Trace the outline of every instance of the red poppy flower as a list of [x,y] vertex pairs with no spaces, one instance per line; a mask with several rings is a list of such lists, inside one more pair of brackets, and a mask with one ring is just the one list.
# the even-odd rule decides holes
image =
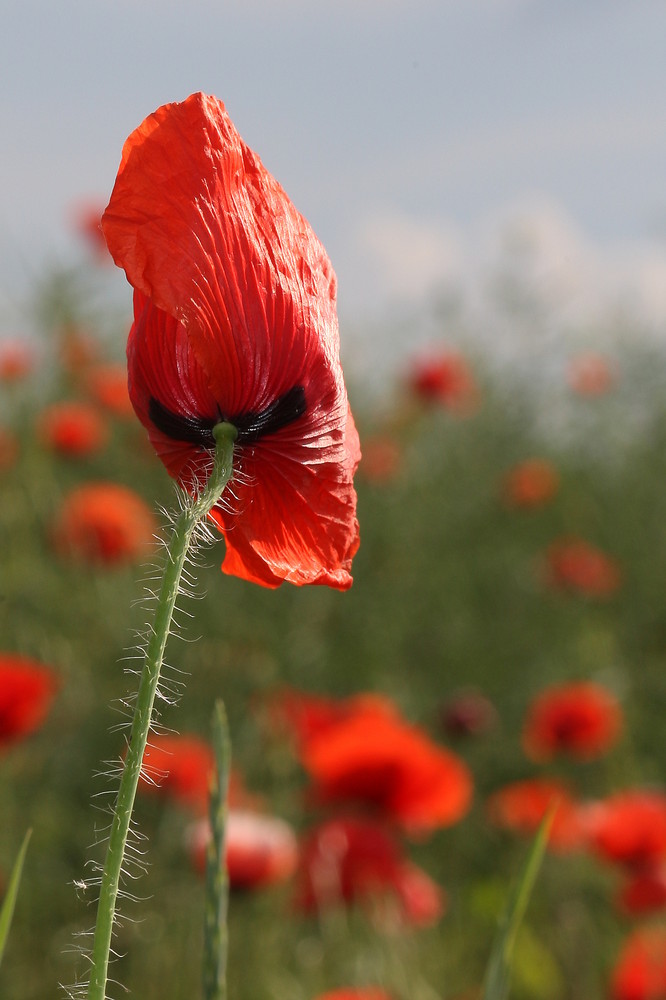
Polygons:
[[87,201],[76,204],[71,213],[71,217],[74,228],[87,244],[97,260],[104,262],[109,262],[109,255],[101,225],[102,214],[104,209],[104,204],[100,202]]
[[618,907],[626,913],[633,915],[650,913],[666,909],[666,862],[656,866],[630,873],[617,898]]
[[50,668],[27,658],[18,655],[5,653],[0,655],[0,748],[4,748],[28,735],[40,727],[47,715],[58,687],[56,676]]
[[392,1000],[389,994],[380,988],[372,987],[357,988],[349,987],[326,992],[318,996],[315,1000]]
[[393,821],[412,833],[423,833],[455,823],[468,812],[472,796],[472,779],[466,766],[455,754],[436,745],[421,730],[406,724],[396,717],[383,713],[358,711],[309,739],[301,751],[302,762],[313,781],[313,798],[323,803],[340,802],[360,804],[381,817]]
[[55,403],[44,410],[39,419],[39,433],[46,446],[57,452],[70,457],[86,457],[98,451],[105,445],[108,435],[106,424],[96,409],[85,403],[72,401]]
[[87,378],[88,389],[92,396],[104,409],[117,416],[122,417],[133,416],[134,412],[127,385],[127,369],[121,364],[105,364],[97,366],[89,371]]
[[554,587],[573,591],[585,596],[596,598],[606,598],[615,593],[620,586],[621,576],[618,565],[612,558],[582,539],[570,538],[555,542],[547,552],[549,582]]
[[573,391],[582,396],[601,396],[611,389],[617,380],[617,371],[614,365],[601,355],[589,352],[575,357],[570,363],[568,373],[568,381]]
[[8,339],[0,343],[0,380],[7,382],[19,381],[31,373],[34,367],[35,360],[33,350],[24,341],[17,339]]
[[578,682],[549,687],[534,700],[529,708],[522,738],[524,750],[531,759],[538,762],[548,761],[561,752],[582,761],[594,759],[605,753],[616,741],[622,725],[622,716],[620,706],[612,694],[600,685],[590,682]]
[[306,836],[302,845],[296,901],[299,908],[307,912],[358,902],[371,906],[374,916],[381,922],[397,910],[400,921],[413,926],[427,926],[437,921],[444,911],[445,899],[443,891],[420,869],[406,860],[398,843],[382,824],[366,819],[352,818],[339,818],[322,823]]
[[302,748],[311,740],[322,735],[328,728],[348,719],[362,715],[364,718],[382,714],[397,719],[397,710],[391,701],[386,697],[372,693],[365,693],[341,699],[309,694],[291,689],[283,689],[272,697],[269,709],[270,718],[274,727],[293,737],[298,747]]
[[144,754],[140,779],[140,786],[144,792],[161,792],[183,805],[203,813],[207,810],[210,786],[215,768],[214,753],[209,744],[194,736],[154,736]]
[[165,105],[148,118],[127,140],[112,197],[102,222],[110,251],[135,288],[133,325],[128,344],[129,386],[133,404],[168,472],[192,491],[211,465],[213,444],[212,427],[222,419],[233,423],[238,432],[234,454],[234,477],[210,515],[227,541],[223,571],[273,588],[285,580],[296,584],[321,583],[345,590],[351,584],[351,560],[359,544],[353,474],[361,454],[340,367],[334,272],[318,239],[255,154],[244,144],[219,100],[196,93],[180,104]]
[[493,793],[488,800],[487,811],[491,822],[504,829],[532,837],[537,831],[550,809],[555,807],[548,843],[551,849],[558,852],[567,852],[580,847],[583,842],[583,828],[580,821],[578,808],[566,787],[557,781],[539,778],[512,782]]
[[359,474],[363,475],[367,481],[374,483],[384,483],[394,478],[400,470],[401,452],[399,446],[394,440],[388,437],[375,436],[363,441],[363,458],[359,468]]
[[505,477],[502,486],[502,491],[505,503],[510,507],[521,508],[534,508],[542,506],[550,501],[555,495],[559,487],[559,475],[553,464],[546,459],[535,458],[524,461],[512,468]]
[[414,361],[409,379],[409,384],[414,394],[426,403],[436,403],[461,415],[467,415],[474,411],[478,404],[478,387],[467,361],[456,351],[446,350],[441,352],[424,355]]
[[612,976],[611,991],[612,1000],[663,1000],[666,995],[666,926],[650,926],[636,929],[626,941],[617,960]]
[[[226,864],[230,887],[234,890],[255,890],[284,881],[292,876],[298,864],[298,843],[294,832],[290,825],[281,819],[250,810],[240,810],[231,808],[228,813],[225,831]],[[210,837],[210,828],[207,820],[203,820],[191,831],[190,840],[193,861],[197,870],[203,873],[206,867],[206,852]]]
[[[166,735],[153,737],[144,754],[139,786],[143,792],[162,794],[182,805],[200,813],[207,812],[210,787],[215,768],[214,754],[211,745],[194,735]],[[255,811],[260,805],[260,797],[248,791],[240,774],[232,769],[229,775],[227,802],[230,808],[239,811]]]
[[429,875],[415,864],[404,862],[394,883],[400,906],[402,920],[407,924],[414,927],[427,927],[437,922],[444,914],[448,900],[443,889],[431,879]]
[[143,499],[127,487],[112,483],[97,482],[85,484],[71,491],[65,499],[55,519],[52,530],[54,544],[60,555],[92,564],[118,565],[133,561],[148,553],[156,528],[154,515]]
[[629,790],[593,804],[586,809],[585,822],[591,849],[604,860],[617,863],[631,869],[642,870],[655,866],[666,859],[666,796],[663,792],[653,791]]
[[98,355],[98,345],[90,332],[73,323],[66,323],[58,330],[58,352],[61,364],[67,373],[77,377],[86,372],[95,361]]

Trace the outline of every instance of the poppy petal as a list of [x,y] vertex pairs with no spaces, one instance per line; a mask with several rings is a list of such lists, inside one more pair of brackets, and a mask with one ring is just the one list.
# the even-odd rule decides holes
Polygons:
[[325,252],[308,224],[234,128],[221,102],[197,93],[180,104],[165,105],[148,118],[125,142],[117,181],[102,224],[114,261],[125,270],[131,284],[173,317],[183,322],[218,402],[231,414],[264,407],[292,386],[306,382],[305,392],[334,388],[339,368],[335,363],[339,344],[335,308],[336,279]]
[[[340,471],[346,471],[350,481],[357,461],[358,437],[350,412],[345,436],[352,441],[347,449],[349,458],[345,464],[322,460],[314,447],[308,452],[308,443],[289,438],[289,429],[271,436],[270,441],[242,451],[239,474],[230,487],[234,497],[231,505],[216,506],[210,515],[224,535],[228,546],[222,571],[276,586],[283,579],[296,584],[315,583],[346,589],[351,585],[350,568],[352,559],[358,547],[358,534],[355,516],[355,494],[344,481],[340,482]],[[350,522],[356,527],[350,537]]]

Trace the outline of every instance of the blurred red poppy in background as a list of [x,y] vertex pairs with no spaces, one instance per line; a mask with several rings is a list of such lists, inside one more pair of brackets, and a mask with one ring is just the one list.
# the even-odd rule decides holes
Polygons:
[[472,737],[477,737],[496,727],[499,718],[496,708],[488,698],[479,691],[471,690],[462,690],[452,694],[449,698],[441,707],[438,714],[440,724],[445,733],[451,738]]
[[578,807],[567,788],[555,779],[535,778],[513,782],[495,791],[487,801],[487,813],[492,823],[501,828],[532,837],[537,831],[551,808],[554,812],[547,845],[556,852],[567,852],[581,847],[584,841],[584,832],[579,817]]
[[53,522],[52,535],[56,551],[64,557],[95,565],[122,565],[147,555],[157,529],[155,517],[143,499],[127,487],[115,483],[91,482],[73,489],[65,498]]
[[341,722],[358,716],[369,717],[380,715],[397,718],[399,713],[388,697],[373,693],[363,693],[346,698],[335,698],[307,693],[287,688],[278,691],[271,696],[268,714],[271,724],[276,730],[293,738],[297,747],[304,747],[311,739],[321,736],[329,728]]
[[613,595],[618,589],[621,583],[621,575],[617,562],[587,541],[577,538],[560,539],[550,546],[547,555],[549,581],[553,587],[576,592],[584,596],[603,598]]
[[382,923],[396,916],[399,921],[412,926],[426,926],[438,921],[445,909],[444,891],[422,870],[406,860],[397,841],[382,824],[368,819],[349,817],[329,820],[312,829],[304,839],[301,849],[301,861],[298,874],[296,903],[299,908],[308,912],[359,902],[369,906],[373,914]]
[[473,785],[468,768],[455,754],[434,744],[425,733],[394,716],[380,712],[359,710],[311,737],[301,749],[301,760],[313,783],[313,798],[320,803],[354,803],[364,807],[376,815],[399,825],[411,833],[424,833],[453,824],[465,815],[471,804]]
[[165,105],[147,118],[125,143],[118,176],[102,225],[112,256],[134,287],[134,322],[128,342],[129,389],[133,405],[170,474],[194,491],[212,465],[213,426],[224,419],[237,427],[233,480],[210,515],[226,539],[224,571],[273,588],[285,580],[296,584],[323,583],[343,590],[351,585],[350,567],[359,542],[353,474],[360,457],[358,437],[350,411],[339,358],[335,276],[326,253],[309,226],[253,152],[243,143],[220,101],[199,93],[178,104]]
[[505,476],[502,485],[502,495],[507,506],[518,508],[534,508],[542,506],[550,501],[556,494],[559,488],[559,474],[551,461],[539,458],[533,458],[524,461],[512,468]]
[[89,404],[75,401],[62,401],[51,405],[44,409],[38,418],[38,429],[41,440],[49,448],[65,456],[75,458],[87,457],[101,450],[108,440],[108,429],[104,420],[97,410]]
[[601,756],[617,741],[622,725],[622,713],[616,698],[605,688],[592,682],[573,682],[547,688],[536,697],[529,707],[522,736],[523,747],[528,757],[537,762],[547,761],[559,754],[565,754],[582,762]]
[[[230,808],[227,814],[225,833],[226,862],[230,888],[239,891],[260,889],[286,880],[292,876],[298,864],[298,842],[292,827],[282,819],[255,811]],[[206,853],[210,837],[210,828],[208,820],[201,820],[190,833],[190,843],[193,861],[197,870],[202,873],[206,871]]]
[[15,338],[5,340],[0,342],[0,381],[9,382],[19,381],[28,376],[33,371],[35,363],[35,357],[33,349],[23,340]]
[[4,749],[30,734],[40,727],[47,715],[59,686],[58,678],[51,668],[28,658],[13,653],[1,653],[0,658],[0,748]]
[[614,967],[611,984],[611,1000],[662,1000],[666,995],[666,926],[657,926],[638,927],[626,940]]
[[630,873],[617,897],[617,903],[620,909],[629,914],[633,915],[650,913],[666,909],[666,863],[662,863]]
[[143,757],[140,779],[140,788],[146,792],[161,792],[181,804],[203,814],[207,811],[210,785],[215,769],[214,753],[210,745],[196,736],[167,735],[152,737]]
[[590,805],[585,809],[585,823],[589,844],[594,853],[604,860],[622,865],[632,869],[649,869],[666,859],[666,795],[659,791],[628,790]]
[[127,381],[127,370],[124,365],[109,363],[98,365],[88,371],[86,381],[88,390],[98,404],[116,416],[123,417],[134,416],[134,410],[130,399]]
[[87,200],[79,203],[71,209],[70,216],[74,228],[85,242],[90,250],[94,255],[95,259],[101,262],[109,262],[110,258],[103,232],[101,226],[101,222],[104,205],[102,201]]
[[414,360],[409,378],[409,386],[413,394],[425,403],[438,404],[460,415],[468,415],[474,412],[478,405],[479,391],[469,363],[457,351],[445,350],[435,353],[430,353]]
[[327,992],[318,996],[315,1000],[392,1000],[389,994],[377,987],[370,987],[356,988],[348,987]]
[[400,469],[401,457],[401,449],[395,440],[386,436],[374,436],[363,440],[363,457],[360,465],[359,471],[367,481],[378,484],[387,482],[396,477]]
[[389,994],[377,987],[370,987],[356,988],[348,987],[327,992],[318,996],[315,1000],[392,1000]]
[[582,354],[574,358],[570,362],[567,375],[569,384],[573,391],[580,395],[593,397],[602,395],[609,391],[617,381],[618,375],[616,367],[613,363],[601,355],[590,352]]
[[60,361],[65,371],[69,374],[77,377],[84,373],[96,360],[98,356],[98,345],[91,332],[72,322],[68,322],[62,325],[57,331],[58,341],[58,353]]

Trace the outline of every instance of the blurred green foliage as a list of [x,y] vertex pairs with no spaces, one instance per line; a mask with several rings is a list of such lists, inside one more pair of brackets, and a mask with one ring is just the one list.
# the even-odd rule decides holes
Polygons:
[[[649,387],[663,381],[664,363],[629,352],[621,364],[619,388],[600,399],[577,399],[564,388],[546,397],[476,370],[483,386],[479,412],[459,418],[443,409],[410,407],[397,386],[381,417],[364,408],[362,391],[351,394],[362,436],[390,433],[402,449],[399,471],[385,483],[357,477],[362,544],[354,565],[354,587],[345,595],[321,588],[265,590],[219,574],[223,542],[208,551],[198,578],[204,600],[182,604],[190,614],[166,654],[183,685],[179,704],[162,706],[162,723],[184,733],[208,735],[214,698],[223,697],[229,715],[235,764],[271,810],[301,829],[310,821],[302,796],[304,780],[288,748],[268,736],[262,718],[267,700],[280,685],[340,696],[373,689],[391,696],[406,716],[445,742],[439,723],[441,705],[458,689],[477,688],[493,701],[501,722],[491,731],[456,744],[476,777],[475,807],[462,823],[410,848],[410,855],[447,889],[449,910],[435,929],[381,933],[362,912],[335,913],[320,922],[293,913],[289,885],[231,899],[229,1000],[310,1000],[324,990],[351,983],[382,983],[400,1000],[450,1000],[477,995],[509,885],[526,854],[526,842],[493,829],[485,820],[484,798],[504,782],[539,772],[520,751],[520,728],[529,699],[550,682],[595,677],[619,694],[627,721],[622,742],[606,758],[591,764],[553,764],[546,772],[565,777],[585,797],[601,796],[628,785],[663,782],[666,696],[666,402]],[[107,479],[130,485],[152,504],[172,505],[173,488],[136,422],[115,420],[112,439],[99,455],[80,463],[48,453],[34,432],[38,413],[46,401],[72,395],[68,378],[51,363],[48,376],[3,389],[2,422],[19,436],[18,461],[0,473],[0,531],[3,559],[0,599],[0,648],[50,663],[61,677],[61,690],[44,727],[0,757],[0,871],[9,872],[19,840],[28,825],[35,831],[0,979],[0,995],[17,1000],[44,1000],[85,970],[74,952],[76,936],[94,923],[93,891],[76,890],[107,817],[98,808],[113,783],[100,774],[123,750],[119,699],[134,687],[123,658],[146,619],[140,567],[89,570],[54,557],[49,534],[54,513],[70,486],[87,479]],[[612,958],[629,923],[613,910],[614,875],[586,856],[547,856],[516,948],[512,995],[517,1000],[594,1000],[605,996]],[[183,846],[188,817],[159,800],[142,798],[137,805],[140,828],[147,836],[149,872],[135,887],[143,902],[127,906],[113,974],[142,1000],[187,1000],[199,994],[204,890]],[[579,534],[617,558],[624,578],[619,594],[603,602],[547,589],[542,573],[544,552],[552,539]],[[534,511],[509,510],[501,501],[500,483],[508,467],[534,454],[551,458],[561,474],[561,490],[549,505]]]

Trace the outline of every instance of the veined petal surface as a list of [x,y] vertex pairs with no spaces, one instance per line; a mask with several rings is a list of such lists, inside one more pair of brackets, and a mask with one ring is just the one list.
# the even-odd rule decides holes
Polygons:
[[129,380],[131,400],[169,472],[191,490],[210,459],[211,446],[204,435],[217,419],[255,430],[240,435],[234,458],[234,477],[212,516],[227,540],[224,571],[273,587],[286,579],[294,583],[325,583],[343,590],[351,584],[350,566],[359,541],[353,475],[360,456],[358,437],[350,411],[339,358],[335,275],[322,245],[279,185],[240,138],[220,101],[197,93],[180,104],[165,105],[145,120],[126,142],[116,184],[102,223],[110,251],[135,289],[135,320],[128,343]]

